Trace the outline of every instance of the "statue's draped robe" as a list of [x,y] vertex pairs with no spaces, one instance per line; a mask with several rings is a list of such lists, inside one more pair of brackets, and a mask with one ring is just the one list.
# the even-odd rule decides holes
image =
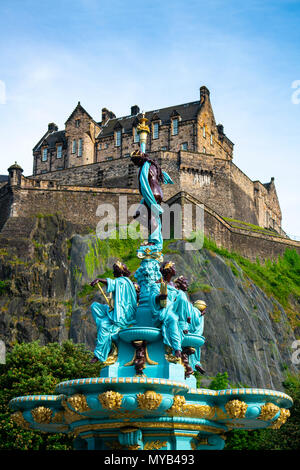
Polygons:
[[[204,318],[199,310],[195,307],[192,304],[188,299],[187,295],[183,290],[179,290],[175,301],[174,310],[178,316],[179,320],[179,329],[183,338],[184,335],[183,330],[188,330],[189,333],[197,335],[202,336],[204,327]],[[194,368],[195,364],[200,364],[200,358],[201,352],[200,348],[196,348],[196,350],[194,354],[190,356],[190,365]],[[186,320],[190,317],[190,323]]]
[[156,303],[156,296],[159,295],[159,288],[157,288],[157,291],[153,293],[150,300],[153,318],[156,325],[161,327],[163,339],[164,344],[174,350],[181,350],[182,335],[179,329],[178,316],[174,310],[174,305],[175,305],[177,296],[179,291],[174,287],[168,284],[167,299],[167,307],[161,308],[159,304]]
[[107,358],[112,345],[112,335],[116,334],[119,330],[128,326],[134,323],[137,304],[137,297],[135,287],[129,278],[125,277],[118,277],[120,278],[113,279],[107,278],[107,293],[112,293],[113,299],[113,304],[114,308],[110,311],[109,306],[94,302],[91,306],[91,311],[97,327],[97,340],[94,352],[99,361],[104,362]]
[[[159,203],[156,201],[150,186],[148,178],[151,164],[148,160],[143,165],[141,169],[139,177],[140,189],[143,198],[140,203],[146,205],[150,209],[155,218],[156,224],[156,228],[153,232],[149,234],[148,238],[148,242],[154,243],[154,244],[158,251],[162,251],[163,246],[163,242],[160,216],[163,212],[163,210]],[[172,180],[166,172],[163,172],[164,182],[166,184],[173,184]]]

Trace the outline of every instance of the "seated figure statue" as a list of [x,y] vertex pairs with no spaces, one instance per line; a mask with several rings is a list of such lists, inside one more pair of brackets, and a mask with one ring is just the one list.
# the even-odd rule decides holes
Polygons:
[[89,284],[93,286],[99,283],[106,285],[106,292],[112,294],[109,305],[105,305],[95,302],[91,305],[91,311],[97,327],[97,341],[92,362],[100,361],[105,362],[108,356],[112,346],[112,335],[116,334],[121,329],[135,323],[135,316],[137,304],[137,294],[135,286],[129,278],[130,272],[125,264],[118,261],[113,265],[113,272],[115,279],[105,278],[97,278]]
[[[179,319],[179,328],[183,335],[190,333],[201,336],[203,333],[204,321],[203,316],[206,310],[206,304],[203,300],[198,300],[193,304],[189,300],[186,293],[188,289],[188,284],[187,280],[184,276],[180,276],[174,282],[176,287],[180,292],[176,300],[176,305],[174,307]],[[191,360],[191,367],[204,375],[205,372],[200,363],[200,355],[201,353],[200,348],[197,348],[194,354],[190,356]]]
[[[179,358],[181,357],[181,343],[182,337],[179,328],[177,315],[174,311],[174,303],[178,295],[178,291],[171,280],[176,274],[175,268],[173,262],[166,262],[161,265],[160,271],[162,275],[163,281],[167,286],[167,294],[162,293],[158,294],[158,291],[154,292],[151,297],[151,304],[154,321],[157,325],[161,327],[164,344],[174,350],[175,356]],[[166,306],[162,306],[162,301],[166,301]]]

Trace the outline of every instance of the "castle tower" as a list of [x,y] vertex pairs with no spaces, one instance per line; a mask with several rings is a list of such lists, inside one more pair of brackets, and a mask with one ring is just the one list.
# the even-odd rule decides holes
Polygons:
[[9,178],[9,185],[12,186],[20,186],[21,184],[21,178],[23,171],[23,170],[20,165],[16,164],[18,163],[16,162],[8,168]]

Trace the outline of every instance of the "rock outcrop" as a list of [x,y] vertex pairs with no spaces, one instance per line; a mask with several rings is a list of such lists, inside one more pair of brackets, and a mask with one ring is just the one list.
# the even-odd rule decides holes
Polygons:
[[[121,253],[107,248],[104,241],[99,244],[93,234],[86,234],[86,228],[76,226],[57,215],[48,215],[19,221],[15,226],[5,227],[0,236],[0,337],[9,349],[15,342],[39,340],[41,344],[71,338],[75,342],[85,343],[92,351],[97,333],[88,307],[94,300],[104,302],[99,290],[90,288],[89,282],[98,275],[107,272]],[[208,306],[205,322],[204,334],[206,342],[202,349],[202,365],[209,377],[227,371],[232,384],[283,390],[284,370],[297,371],[291,361],[292,347],[295,336],[287,313],[277,300],[269,296],[252,282],[237,265],[208,250],[186,251],[184,240],[169,244],[165,259],[175,261],[177,275],[185,275],[190,283],[190,300],[204,299]],[[134,260],[134,250],[125,254],[128,259]]]

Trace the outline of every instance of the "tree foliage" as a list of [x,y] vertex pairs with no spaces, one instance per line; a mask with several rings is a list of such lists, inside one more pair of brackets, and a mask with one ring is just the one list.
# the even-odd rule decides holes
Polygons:
[[58,383],[69,379],[99,376],[99,363],[90,364],[91,352],[87,351],[83,345],[74,344],[70,341],[66,341],[61,345],[53,343],[41,347],[38,342],[16,344],[12,351],[7,354],[6,364],[0,364],[0,449],[19,450],[65,450],[72,449],[72,438],[63,434],[42,434],[36,431],[25,430],[16,425],[10,418],[12,412],[8,406],[10,400],[18,396],[38,394],[54,394],[55,388]]

